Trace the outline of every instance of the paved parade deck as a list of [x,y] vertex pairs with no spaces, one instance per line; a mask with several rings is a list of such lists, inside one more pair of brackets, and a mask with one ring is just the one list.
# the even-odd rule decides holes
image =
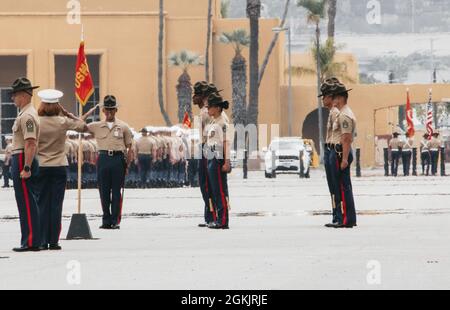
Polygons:
[[[100,240],[84,241],[62,241],[63,251],[17,254],[9,250],[18,245],[20,232],[13,190],[0,190],[0,289],[242,289],[450,289],[450,178],[432,177],[387,178],[380,176],[380,171],[363,171],[369,177],[354,180],[355,201],[359,216],[358,228],[342,230],[328,229],[322,225],[330,221],[329,201],[324,174],[320,171],[313,171],[311,180],[301,180],[294,176],[280,176],[275,180],[265,180],[262,173],[251,173],[248,181],[241,180],[240,171],[236,170],[230,180],[231,208],[230,231],[214,231],[195,227],[201,222],[202,206],[199,189],[127,190],[125,194],[124,215],[121,231],[99,231],[101,211],[97,190],[83,191],[83,209],[88,214],[93,235]],[[69,191],[66,196],[62,237],[66,235],[71,214],[76,208],[76,191]],[[75,270],[80,270],[81,284],[70,280]]]

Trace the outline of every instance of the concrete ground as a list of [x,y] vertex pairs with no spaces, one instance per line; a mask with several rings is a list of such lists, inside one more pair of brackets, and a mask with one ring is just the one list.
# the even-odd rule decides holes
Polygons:
[[[99,231],[101,212],[97,190],[83,191],[83,211],[88,214],[92,234],[99,240],[83,241],[60,241],[64,251],[17,254],[10,251],[18,245],[20,234],[13,190],[0,190],[0,289],[255,289],[450,289],[450,178],[434,177],[385,178],[380,171],[364,171],[365,178],[354,179],[355,199],[359,215],[357,228],[344,230],[327,229],[322,226],[330,221],[330,200],[323,171],[313,171],[311,180],[303,180],[291,175],[280,176],[276,179],[264,179],[263,173],[252,173],[247,181],[242,180],[241,172],[237,169],[230,178],[231,210],[230,231],[213,231],[196,227],[202,220],[202,203],[198,189],[127,190],[125,194],[124,217],[121,231]],[[66,196],[62,237],[66,236],[71,214],[76,211],[76,191],[69,191]]]

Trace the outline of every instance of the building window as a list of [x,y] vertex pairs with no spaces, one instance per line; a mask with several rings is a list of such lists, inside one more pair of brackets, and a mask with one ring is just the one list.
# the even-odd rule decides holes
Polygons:
[[14,124],[16,118],[18,114],[18,109],[12,101],[10,91],[12,90],[9,88],[0,88],[1,102],[0,116],[1,122],[0,128],[1,140],[1,149],[4,149],[6,146],[5,137],[12,134],[12,128]]

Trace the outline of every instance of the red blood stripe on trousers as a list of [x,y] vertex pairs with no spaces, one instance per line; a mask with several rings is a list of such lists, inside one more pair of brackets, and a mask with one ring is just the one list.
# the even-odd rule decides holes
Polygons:
[[[343,207],[343,224],[346,225],[347,223],[347,209],[345,196],[343,184],[342,179],[342,177],[339,177],[339,181],[341,190],[341,200]],[[336,162],[337,164],[337,168],[340,169],[339,163],[338,159]]]
[[221,175],[221,168],[219,164],[218,169],[218,173],[219,185],[222,202],[223,208],[222,225],[225,225],[226,213],[228,209],[228,206],[225,198],[225,194],[223,190],[223,187]]
[[[27,220],[29,229],[28,244],[29,247],[32,247],[33,243],[33,234],[31,216],[30,202],[29,199],[28,190],[25,179],[21,180],[24,197],[27,213]],[[24,155],[22,152],[19,157],[19,164],[20,170],[19,168],[19,173],[23,170],[24,166],[23,159]]]

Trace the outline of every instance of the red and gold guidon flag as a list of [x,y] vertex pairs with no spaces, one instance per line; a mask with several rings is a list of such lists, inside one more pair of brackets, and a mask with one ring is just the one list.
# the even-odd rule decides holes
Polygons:
[[90,73],[84,49],[84,41],[81,41],[78,54],[76,66],[75,83],[75,88],[76,98],[84,107],[91,96],[94,92],[94,87],[92,77]]

